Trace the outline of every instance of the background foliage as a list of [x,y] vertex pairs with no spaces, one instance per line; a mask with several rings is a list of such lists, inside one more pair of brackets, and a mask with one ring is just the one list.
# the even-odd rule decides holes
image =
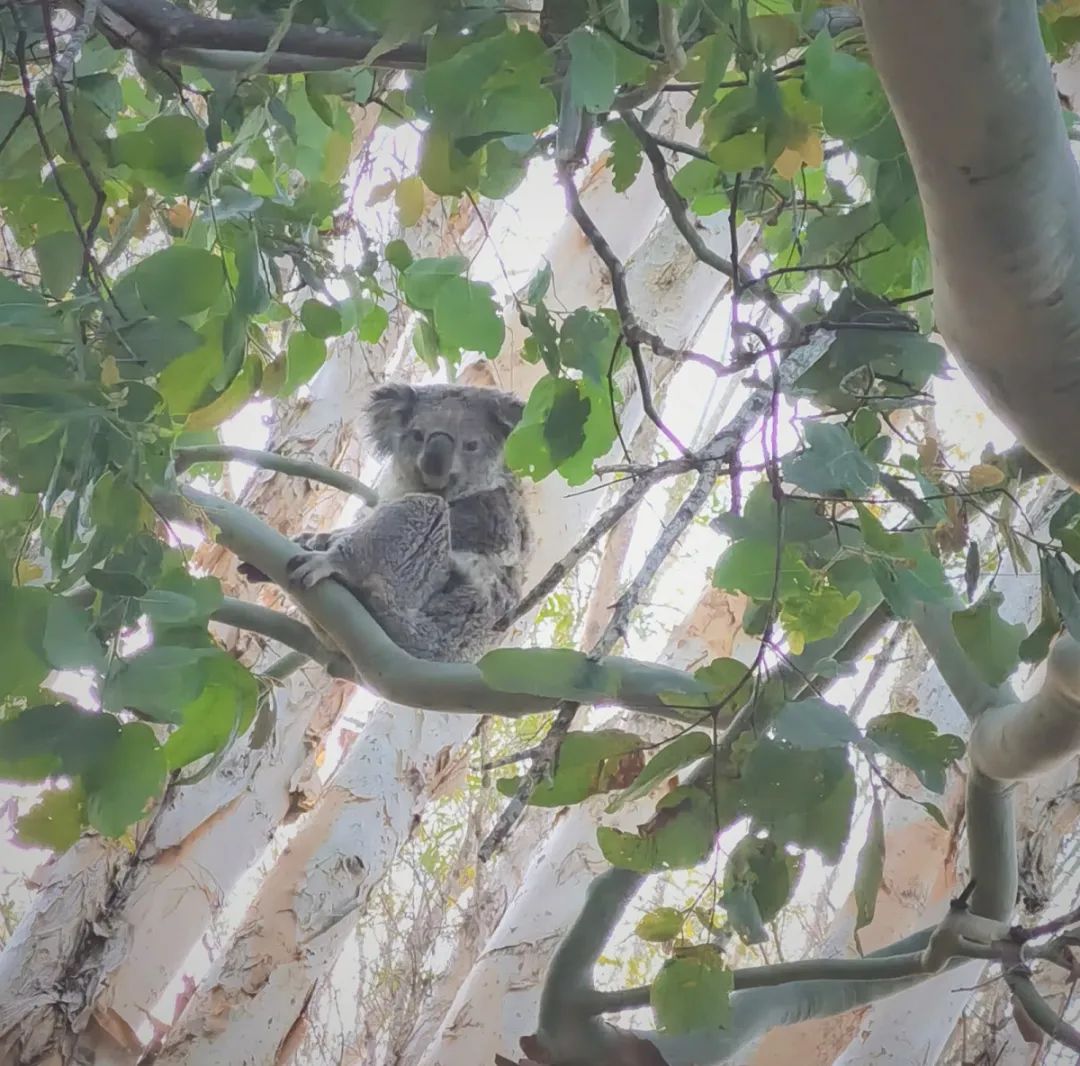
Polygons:
[[[537,26],[495,3],[294,0],[290,4],[219,2],[220,14],[271,17],[282,32],[316,24],[372,41],[369,63],[307,73],[270,74],[286,36],[246,70],[158,62],[54,20],[48,5],[7,5],[0,12],[0,201],[10,264],[0,276],[0,777],[42,785],[41,799],[18,820],[21,840],[63,850],[88,828],[119,837],[146,813],[170,777],[251,739],[267,687],[213,641],[206,624],[223,599],[217,580],[195,574],[155,502],[176,487],[178,448],[219,441],[218,427],[249,402],[289,397],[313,378],[340,337],[377,342],[398,300],[416,313],[415,353],[433,369],[452,373],[473,353],[495,359],[505,341],[504,309],[462,256],[414,259],[405,241],[372,246],[343,191],[359,109],[423,131],[417,171],[380,188],[407,228],[419,221],[427,196],[503,199],[517,189],[529,167],[554,160],[565,184],[586,154],[603,148],[617,190],[651,168],[678,223],[726,212],[732,235],[748,220],[761,226],[753,257],[716,263],[733,278],[733,352],[717,373],[745,372],[773,397],[765,426],[777,424],[781,400],[799,413],[797,446],[780,455],[775,432],[755,430],[724,456],[690,455],[678,473],[721,459],[735,476],[713,527],[725,538],[711,580],[751,598],[746,627],[764,649],[753,667],[722,659],[698,672],[697,729],[656,750],[622,729],[569,733],[552,776],[533,791],[532,802],[557,807],[607,792],[613,809],[692,765],[699,770],[657,801],[656,817],[634,833],[602,827],[599,840],[610,863],[643,872],[694,867],[710,856],[718,831],[743,820],[748,833],[727,859],[718,911],[652,912],[637,930],[645,940],[682,946],[653,985],[653,1008],[666,1028],[700,1025],[730,988],[730,971],[688,948],[719,923],[753,944],[793,894],[807,849],[833,864],[847,845],[857,784],[852,760],[867,759],[882,782],[889,759],[910,767],[936,793],[964,744],[913,715],[884,714],[861,729],[815,690],[851,667],[834,656],[854,627],[875,615],[906,619],[927,603],[955,602],[954,634],[991,685],[1041,658],[1062,625],[1080,639],[1080,604],[1071,564],[1080,560],[1080,500],[1066,501],[1043,540],[1025,525],[1017,501],[1022,471],[1013,457],[988,453],[974,469],[955,469],[916,413],[946,363],[933,331],[932,279],[919,200],[903,144],[857,28],[830,32],[817,2],[712,0],[547,3]],[[614,373],[632,360],[648,390],[640,349],[683,360],[635,321],[632,307],[562,309],[542,268],[511,310],[528,328],[522,356],[545,369],[506,452],[516,472],[580,486],[619,439]],[[493,652],[482,665],[490,685],[573,697],[586,670],[592,690],[619,684],[579,653]],[[990,576],[1004,554],[1044,575],[1045,619],[1032,634],[1002,622]],[[657,93],[686,100],[699,140],[674,146],[648,132],[633,108]],[[835,334],[827,353],[787,389],[776,385],[786,356],[819,328]],[[872,916],[883,846],[878,819],[859,858],[860,925]],[[1080,21],[1053,3],[1041,15],[1048,51],[1059,56],[1080,36]],[[49,686],[58,671],[91,677],[98,706],[80,707]],[[366,254],[343,267],[334,253],[347,233],[358,235]],[[722,731],[752,695],[753,723]],[[374,61],[413,68],[389,79]],[[184,473],[215,477],[206,463]]]

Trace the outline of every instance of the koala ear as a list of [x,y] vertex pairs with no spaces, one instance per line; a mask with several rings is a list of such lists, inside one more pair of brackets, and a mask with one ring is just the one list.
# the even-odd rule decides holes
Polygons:
[[512,394],[501,392],[493,392],[492,397],[492,419],[499,435],[505,439],[521,420],[525,406],[524,402]]
[[402,384],[385,384],[374,389],[365,410],[369,436],[377,455],[383,458],[392,452],[396,443],[396,435],[411,421],[417,402],[417,395],[412,387]]

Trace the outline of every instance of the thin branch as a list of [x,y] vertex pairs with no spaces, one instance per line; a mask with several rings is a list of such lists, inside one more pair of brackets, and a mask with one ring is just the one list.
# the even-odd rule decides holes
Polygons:
[[650,162],[656,187],[676,226],[699,260],[739,284],[740,291],[758,296],[795,337],[801,336],[803,325],[783,304],[780,298],[767,285],[750,277],[741,267],[710,249],[690,219],[686,202],[672,184],[662,152],[658,144],[634,113],[627,108],[619,113],[637,139]]
[[325,484],[360,498],[371,507],[378,503],[378,497],[373,489],[349,475],[310,461],[290,457],[271,452],[228,445],[205,445],[176,448],[174,452],[176,471],[180,473],[199,463],[235,461]]
[[355,681],[357,676],[348,659],[335,649],[329,647],[320,640],[313,630],[303,623],[282,613],[258,604],[227,597],[222,604],[210,615],[213,621],[259,634],[283,644],[324,667],[331,676]]
[[74,28],[69,36],[63,52],[53,62],[53,76],[58,85],[65,85],[70,81],[74,66],[85,44],[93,30],[101,0],[87,0]]
[[560,166],[557,173],[566,198],[568,211],[607,269],[611,279],[613,299],[621,321],[623,335],[628,345],[644,344],[652,348],[658,356],[679,361],[695,362],[707,366],[719,375],[733,371],[716,360],[694,351],[674,349],[640,324],[633,311],[628,290],[625,268],[606,238],[596,225],[582,203],[569,168]]
[[[726,462],[735,454],[758,420],[769,411],[772,401],[772,388],[756,388],[729,422],[695,454],[666,461],[636,476],[624,495],[590,527],[574,547],[546,573],[510,613],[497,623],[496,630],[503,630],[546,598],[622,517],[642,500],[652,486],[663,480],[701,467],[708,461]],[[781,361],[779,371],[780,388],[790,386],[825,354],[834,339],[830,333],[818,331]],[[717,469],[718,476],[724,471]]]

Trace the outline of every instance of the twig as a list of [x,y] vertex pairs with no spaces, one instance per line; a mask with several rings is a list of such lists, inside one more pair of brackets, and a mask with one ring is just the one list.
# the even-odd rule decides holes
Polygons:
[[743,292],[756,294],[796,338],[802,333],[803,325],[783,304],[779,296],[762,282],[751,279],[741,267],[710,249],[689,218],[688,206],[671,182],[661,148],[630,109],[625,109],[619,113],[641,145],[650,163],[658,192],[668,209],[676,226],[699,260],[740,285]]
[[58,86],[66,84],[71,80],[74,66],[86,42],[93,30],[98,14],[100,0],[86,0],[82,11],[78,18],[75,26],[71,32],[63,52],[55,60],[53,66],[53,76]]
[[731,373],[732,369],[709,357],[691,350],[675,349],[665,343],[655,334],[642,327],[634,314],[629,296],[625,268],[606,239],[582,204],[571,171],[565,167],[560,167],[558,173],[566,198],[568,211],[607,269],[611,278],[613,299],[622,324],[623,336],[629,346],[635,343],[648,345],[659,357],[682,361],[695,362],[708,367],[718,374]]
[[370,506],[374,506],[379,502],[375,491],[354,477],[310,461],[292,458],[271,452],[228,445],[204,445],[176,448],[173,453],[178,474],[198,463],[236,461],[325,484],[361,498]]

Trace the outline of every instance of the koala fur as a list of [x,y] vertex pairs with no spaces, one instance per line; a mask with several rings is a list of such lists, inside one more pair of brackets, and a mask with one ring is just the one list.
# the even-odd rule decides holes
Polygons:
[[[289,581],[306,588],[332,577],[352,590],[391,638],[405,650],[423,659],[471,661],[487,650],[495,622],[516,604],[522,591],[523,569],[532,541],[519,484],[507,468],[502,454],[505,440],[522,415],[523,403],[512,395],[492,389],[464,386],[387,384],[374,390],[365,414],[376,455],[391,458],[390,471],[378,505],[353,526],[333,533],[305,534],[295,539],[304,550],[288,562]],[[256,580],[262,576],[248,566],[244,575]]]

